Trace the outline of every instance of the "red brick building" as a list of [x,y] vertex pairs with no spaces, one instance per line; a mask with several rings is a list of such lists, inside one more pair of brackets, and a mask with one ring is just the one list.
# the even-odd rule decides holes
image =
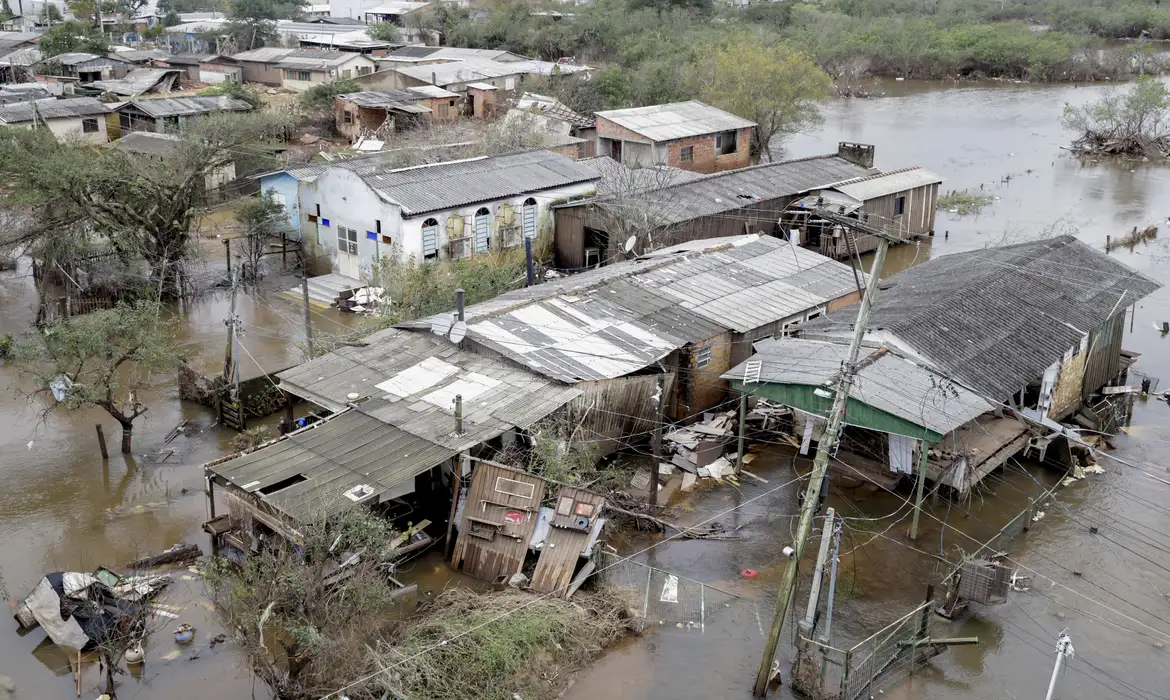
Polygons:
[[608,156],[621,163],[632,166],[651,166],[664,163],[671,167],[703,173],[711,173],[745,167],[750,164],[751,131],[755,123],[701,102],[693,101],[597,112],[597,154]]

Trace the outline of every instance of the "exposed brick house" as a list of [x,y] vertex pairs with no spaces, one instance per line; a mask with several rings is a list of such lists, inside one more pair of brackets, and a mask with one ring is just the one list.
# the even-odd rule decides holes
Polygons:
[[745,167],[750,164],[751,131],[755,123],[701,102],[693,101],[597,112],[597,154],[611,157],[622,164],[649,166],[664,163],[671,167],[703,173],[711,173]]

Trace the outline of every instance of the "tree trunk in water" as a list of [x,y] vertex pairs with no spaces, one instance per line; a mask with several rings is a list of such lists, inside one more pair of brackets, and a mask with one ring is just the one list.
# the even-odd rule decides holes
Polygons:
[[126,422],[122,422],[122,429],[121,452],[124,454],[132,454],[132,423]]
[[113,655],[108,652],[102,654],[105,663],[106,685],[105,694],[109,696],[111,699],[116,700],[116,692],[114,676],[114,671],[115,667],[111,658]]

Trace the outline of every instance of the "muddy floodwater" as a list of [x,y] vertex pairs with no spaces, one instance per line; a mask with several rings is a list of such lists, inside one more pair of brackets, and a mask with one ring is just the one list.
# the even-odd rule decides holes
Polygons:
[[[979,636],[980,645],[951,649],[910,679],[886,688],[879,697],[951,700],[1044,697],[1057,633],[1067,628],[1077,651],[1059,685],[1059,698],[1167,698],[1170,633],[1170,590],[1170,487],[1106,458],[1103,473],[1067,487],[1028,533],[1010,545],[1009,556],[1035,573],[1034,588],[997,607],[974,607],[961,622],[935,625],[942,636]],[[997,199],[977,216],[938,215],[936,238],[890,251],[891,271],[946,254],[1054,233],[1074,233],[1093,246],[1149,223],[1162,227],[1161,240],[1111,255],[1170,285],[1170,167],[1138,163],[1092,164],[1071,159],[1061,149],[1071,138],[1058,124],[1062,105],[1096,99],[1105,87],[889,83],[882,98],[829,103],[821,129],[786,141],[782,156],[797,157],[833,151],[841,139],[875,144],[877,165],[885,170],[919,164],[947,178],[942,188],[979,190]],[[208,545],[199,525],[206,519],[200,464],[230,450],[231,434],[216,427],[212,411],[179,401],[172,376],[154,377],[144,421],[136,427],[134,457],[116,454],[104,465],[96,448],[95,423],[116,437],[116,424],[100,411],[51,412],[18,397],[19,377],[0,366],[0,567],[9,597],[23,596],[44,572],[117,565],[183,540]],[[623,700],[746,697],[750,691],[796,511],[795,470],[804,469],[780,446],[771,446],[752,468],[767,481],[707,490],[689,504],[682,518],[742,528],[740,541],[671,541],[635,537],[616,543],[623,552],[640,552],[638,559],[731,593],[707,610],[703,629],[665,625],[614,650],[580,675],[566,698]],[[938,570],[936,556],[975,550],[1058,476],[1034,465],[1012,464],[969,503],[931,506],[917,542],[906,540],[906,505],[898,496],[837,487],[829,502],[848,519],[842,546],[840,597],[833,638],[859,639],[918,604]],[[145,670],[123,684],[119,698],[265,698],[230,644],[208,649],[205,641],[220,630],[202,599],[199,577],[193,572],[165,594],[164,605],[198,628],[197,643],[180,655],[166,633],[152,638]],[[298,307],[272,294],[250,293],[236,302],[244,327],[245,375],[255,360],[271,371],[300,361],[301,322]],[[19,636],[13,623],[0,627],[0,674],[14,678],[21,700],[75,697],[68,661],[38,630]],[[1129,434],[1118,437],[1116,454],[1169,478],[1170,405],[1153,400],[1138,403]],[[1142,354],[1135,368],[1170,384],[1170,341],[1152,328],[1155,321],[1170,320],[1170,291],[1163,289],[1141,303],[1124,346]],[[187,343],[208,372],[221,364],[228,299],[220,293],[184,309]],[[0,273],[0,332],[21,332],[35,317],[35,295],[27,269]],[[445,578],[436,557],[415,564],[419,580],[441,586]],[[320,331],[337,330],[353,318],[318,312],[313,322]],[[86,662],[82,697],[98,696],[96,663]],[[185,420],[190,429],[164,446],[166,434]],[[794,606],[803,610],[803,588]],[[788,632],[780,648],[789,654]]]

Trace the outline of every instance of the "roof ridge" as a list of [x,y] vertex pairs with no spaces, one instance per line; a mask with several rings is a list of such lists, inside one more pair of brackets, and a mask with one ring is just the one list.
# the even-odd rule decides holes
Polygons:
[[867,175],[856,177],[829,184],[829,187],[836,187],[849,185],[881,178],[888,176],[922,169],[920,165],[915,165],[888,171],[881,171]]

